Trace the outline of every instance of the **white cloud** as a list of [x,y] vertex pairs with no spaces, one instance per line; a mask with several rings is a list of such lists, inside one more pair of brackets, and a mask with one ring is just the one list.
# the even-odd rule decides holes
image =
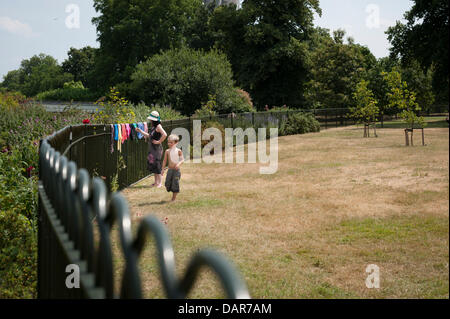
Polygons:
[[0,19],[0,29],[5,30],[13,34],[14,34],[26,37],[31,37],[35,35],[35,34],[32,29],[28,24],[20,22],[19,20],[15,20],[5,16],[1,16]]

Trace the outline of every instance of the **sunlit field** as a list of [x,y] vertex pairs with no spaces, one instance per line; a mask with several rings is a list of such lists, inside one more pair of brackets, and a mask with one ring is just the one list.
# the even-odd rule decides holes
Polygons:
[[[129,202],[134,229],[144,215],[152,214],[163,220],[167,218],[167,227],[173,241],[178,271],[182,274],[191,256],[198,248],[211,247],[227,255],[239,269],[253,298],[449,298],[449,130],[443,125],[436,128],[432,125],[425,130],[425,146],[421,146],[421,136],[417,135],[414,147],[406,147],[403,130],[398,128],[377,128],[378,138],[362,138],[362,127],[337,128],[310,134],[279,137],[279,165],[277,173],[272,175],[259,175],[260,164],[184,164],[182,168],[181,191],[175,203],[169,203],[171,195],[163,189],[150,188],[154,177],[148,178],[122,192]],[[165,298],[160,281],[154,245],[150,243],[142,256],[141,271],[146,298]],[[224,296],[221,288],[211,272],[203,271],[189,298],[219,298]],[[380,270],[380,288],[367,289],[366,284],[366,266],[376,264]],[[121,276],[121,262],[117,266],[117,281]],[[116,251],[117,261],[122,259]]]

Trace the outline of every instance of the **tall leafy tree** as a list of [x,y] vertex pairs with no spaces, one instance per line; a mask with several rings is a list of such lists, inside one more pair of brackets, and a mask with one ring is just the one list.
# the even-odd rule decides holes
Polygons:
[[413,60],[407,65],[402,66],[399,61],[391,57],[385,57],[377,60],[376,66],[369,70],[368,80],[370,80],[369,87],[378,101],[378,105],[380,109],[380,114],[393,114],[399,111],[395,108],[389,107],[389,103],[388,94],[390,89],[382,73],[389,73],[395,69],[397,71],[401,74],[402,78],[407,84],[408,88],[416,93],[416,100],[423,111],[430,111],[435,99],[435,97],[432,86],[432,74],[431,70],[425,71],[422,69],[417,61]]
[[408,127],[412,129],[417,125],[420,127],[425,127],[425,122],[423,117],[419,116],[421,109],[416,100],[416,93],[408,88],[407,82],[403,80],[401,74],[398,70],[395,69],[388,73],[384,72],[383,76],[389,88],[389,92],[387,94],[390,106],[396,109],[401,113],[397,114],[407,123]]
[[448,101],[449,84],[448,61],[449,35],[449,0],[413,0],[414,4],[409,12],[405,12],[406,25],[399,22],[393,27],[391,27],[387,30],[388,38],[392,45],[391,52],[391,56],[400,57],[403,63],[407,64],[413,60],[417,60],[426,71],[431,68],[434,72],[433,79],[433,86],[440,100]]
[[368,87],[374,94],[374,98],[378,101],[378,105],[381,115],[385,114],[390,115],[394,114],[395,109],[391,108],[389,104],[388,96],[387,95],[390,89],[389,89],[388,85],[383,76],[383,72],[391,72],[393,68],[398,67],[398,61],[389,57],[384,57],[377,60],[375,64],[368,72],[368,76],[367,78],[369,82]]
[[7,73],[4,77],[2,84],[1,82],[1,87],[5,88],[11,91],[20,91],[21,89],[21,84],[23,81],[23,74],[24,73],[19,70],[12,70]]
[[362,46],[354,43],[353,39],[349,38],[346,44],[344,40],[345,31],[341,30],[334,31],[333,38],[319,29],[320,35],[316,36],[315,41],[312,46],[313,49],[311,57],[312,65],[311,73],[312,79],[307,84],[307,98],[309,107],[336,108],[354,107],[354,99],[351,97],[358,83],[362,80],[368,78],[368,71],[376,65],[376,59],[368,48]]
[[114,84],[127,81],[134,70],[135,66],[147,58],[163,50],[182,47],[186,42],[185,37],[189,22],[192,18],[196,8],[202,4],[200,0],[94,0],[94,8],[100,15],[92,20],[97,29],[98,39],[100,46],[99,51],[96,57],[96,67],[97,89],[104,89]]
[[410,90],[416,93],[416,100],[422,111],[426,112],[431,111],[431,107],[435,101],[435,95],[433,91],[432,83],[432,79],[433,73],[431,70],[423,70],[417,61],[413,60],[408,65],[401,68],[401,75],[404,80],[407,84]]
[[265,0],[243,0],[242,9],[238,10],[232,5],[217,8],[211,18],[210,23],[215,40],[215,46],[225,52],[232,63],[234,74],[238,84],[250,93],[256,105],[261,109],[266,105],[279,105],[302,106],[304,102],[303,84],[306,82],[309,70],[308,42],[313,28],[313,12],[321,13],[318,0],[281,0],[277,1]]
[[97,49],[96,49],[89,46],[78,49],[71,47],[68,53],[68,57],[61,65],[64,72],[72,74],[74,78],[74,81],[81,81],[84,86],[89,86],[90,74],[94,70],[95,54]]

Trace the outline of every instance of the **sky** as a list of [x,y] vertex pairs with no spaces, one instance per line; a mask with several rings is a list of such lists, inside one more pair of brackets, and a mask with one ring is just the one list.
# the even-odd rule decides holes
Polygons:
[[[61,64],[67,57],[67,52],[71,47],[80,48],[86,46],[99,47],[95,26],[91,23],[91,19],[98,15],[93,6],[93,0],[0,0],[0,82],[7,72],[19,68],[22,60],[27,59],[37,54],[43,53],[53,56]],[[346,30],[348,35],[353,37],[356,43],[366,45],[377,58],[389,55],[389,43],[384,32],[398,20],[403,20],[403,14],[412,7],[413,1],[406,0],[320,0],[320,6],[322,10],[322,16],[315,15],[315,25],[329,29],[333,31],[340,28]]]

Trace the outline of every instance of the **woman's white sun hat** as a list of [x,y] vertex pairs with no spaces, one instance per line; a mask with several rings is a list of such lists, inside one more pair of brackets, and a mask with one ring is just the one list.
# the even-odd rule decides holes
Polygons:
[[152,111],[150,115],[147,118],[147,120],[154,121],[160,121],[160,116],[158,112],[156,111]]

